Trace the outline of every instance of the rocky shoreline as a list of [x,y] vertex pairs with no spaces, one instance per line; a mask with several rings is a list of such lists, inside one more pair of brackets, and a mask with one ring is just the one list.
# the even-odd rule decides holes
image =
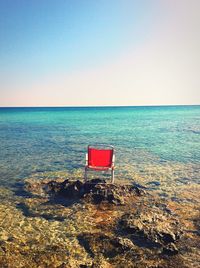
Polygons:
[[199,234],[198,223],[196,218],[196,233],[190,233],[186,231],[186,218],[181,217],[174,203],[166,202],[141,187],[131,184],[110,184],[106,180],[94,179],[85,183],[80,180],[73,180],[69,178],[47,179],[37,179],[31,178],[25,180],[23,198],[17,200],[12,209],[12,213],[16,215],[16,225],[6,238],[0,242],[0,261],[1,267],[15,268],[15,260],[18,260],[18,267],[87,268],[133,267],[146,268],[183,268],[198,267]]
[[[110,264],[116,265],[114,260],[124,256],[129,255],[128,262],[124,263],[124,267],[139,267],[134,264],[140,254],[138,266],[141,261],[141,252],[146,253],[150,261],[153,257],[155,263],[155,259],[159,260],[158,263],[167,263],[169,268],[170,258],[178,257],[181,252],[180,240],[183,234],[183,228],[178,219],[169,208],[167,209],[165,205],[159,204],[158,200],[153,200],[149,194],[139,187],[131,185],[118,185],[108,184],[105,180],[95,179],[85,183],[80,181],[71,181],[68,179],[63,181],[57,181],[53,180],[47,181],[43,181],[39,184],[27,179],[25,188],[29,193],[36,194],[42,194],[47,195],[52,199],[58,200],[60,198],[88,204],[92,203],[96,206],[101,206],[100,210],[108,206],[112,206],[112,210],[118,210],[122,211],[115,220],[113,224],[106,228],[110,227],[111,235],[106,235],[103,231],[94,234],[86,233],[80,234],[78,237],[79,242],[94,259],[98,256],[102,256],[102,260],[108,258],[111,260]],[[140,267],[149,267],[147,263]],[[146,202],[148,198],[150,203]],[[119,206],[124,207],[119,209]]]

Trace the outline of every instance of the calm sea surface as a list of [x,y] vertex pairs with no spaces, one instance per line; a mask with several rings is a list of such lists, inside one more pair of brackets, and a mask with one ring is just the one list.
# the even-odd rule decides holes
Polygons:
[[59,108],[0,108],[0,182],[2,186],[13,187],[25,178],[50,172],[78,172],[80,177],[83,172],[85,152],[88,144],[102,143],[111,144],[116,147],[116,179],[124,178],[154,187],[159,186],[161,193],[167,189],[169,179],[174,186],[186,183],[199,183],[200,143],[200,106],[162,106],[160,107],[127,107]]
[[[172,106],[170,107],[134,107],[80,108],[0,108],[0,267],[17,267],[40,267],[91,267],[94,260],[91,254],[90,248],[81,242],[81,238],[88,234],[99,244],[101,251],[95,257],[105,258],[104,262],[110,261],[118,266],[119,262],[129,263],[126,253],[117,256],[101,254],[108,249],[102,240],[94,239],[101,233],[112,240],[117,235],[115,222],[119,220],[123,214],[135,208],[135,203],[125,206],[110,207],[106,205],[102,206],[97,206],[92,203],[75,201],[70,203],[67,199],[58,200],[42,194],[31,195],[23,191],[23,183],[26,178],[35,185],[39,185],[43,178],[61,178],[61,181],[67,178],[83,179],[83,175],[87,145],[98,143],[112,144],[116,150],[116,183],[132,183],[147,189],[147,195],[141,197],[140,201],[144,208],[150,207],[154,198],[160,202],[153,203],[153,207],[159,208],[179,217],[184,230],[183,249],[179,255],[175,265],[162,267],[184,267],[199,267],[199,252],[200,158],[200,106]],[[156,250],[143,247],[134,243],[135,256],[139,256],[140,264],[146,265],[146,261],[150,257],[149,268],[156,262],[160,268],[163,262],[173,261],[177,259],[163,258],[161,253],[155,256]],[[106,174],[97,174],[90,172],[87,177],[106,176]],[[96,253],[96,243],[94,248]],[[184,249],[187,244],[187,250]]]

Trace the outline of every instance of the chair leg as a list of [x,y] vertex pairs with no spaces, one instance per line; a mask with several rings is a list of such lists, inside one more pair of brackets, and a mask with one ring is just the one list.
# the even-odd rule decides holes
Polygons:
[[85,168],[85,172],[84,179],[85,183],[87,180],[87,168]]
[[114,185],[114,169],[111,170],[111,175],[112,181],[111,181]]

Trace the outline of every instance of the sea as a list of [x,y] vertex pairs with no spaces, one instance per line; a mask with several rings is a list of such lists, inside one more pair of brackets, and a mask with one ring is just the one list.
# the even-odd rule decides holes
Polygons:
[[189,182],[199,182],[200,146],[200,106],[140,106],[138,107],[66,107],[16,108],[0,108],[0,183],[5,186],[13,187],[24,179],[35,174],[41,174],[49,172],[84,172],[85,156],[88,145],[102,144],[114,146],[116,158],[116,178],[126,178],[140,184],[149,183],[162,185],[160,180],[175,180],[179,183]]
[[[0,108],[0,267],[93,267],[94,261],[102,256],[102,252],[93,256],[87,240],[88,235],[96,237],[111,236],[116,237],[115,221],[121,217],[123,213],[127,213],[123,207],[96,206],[91,203],[73,202],[69,204],[41,194],[32,195],[24,187],[29,180],[37,187],[37,182],[56,179],[63,180],[68,179],[83,180],[84,176],[85,156],[88,145],[95,145],[102,144],[115,146],[115,184],[128,184],[135,185],[147,194],[139,200],[150,207],[152,199],[158,198],[158,204],[154,202],[154,206],[161,206],[164,211],[178,217],[184,227],[184,245],[188,245],[187,249],[182,248],[178,257],[172,257],[172,263],[176,261],[177,265],[164,267],[183,267],[179,259],[188,267],[199,267],[199,235],[200,179],[200,105],[192,106],[89,107]],[[134,246],[145,260],[147,255],[159,264],[171,260],[160,255],[154,258],[154,251],[149,255],[150,251],[138,245]],[[118,258],[111,254],[106,255],[106,247],[102,246],[105,254],[102,261],[116,264],[115,268],[122,260],[126,264],[119,267],[128,267],[126,254]],[[110,180],[110,174],[106,172],[88,172],[88,179],[99,178]],[[86,242],[82,243],[82,237],[86,237]],[[135,207],[133,202],[131,209]]]

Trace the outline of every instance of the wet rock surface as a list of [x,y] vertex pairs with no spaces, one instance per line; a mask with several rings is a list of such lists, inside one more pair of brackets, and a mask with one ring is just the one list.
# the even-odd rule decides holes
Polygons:
[[[16,199],[10,198],[9,204],[5,203],[3,197],[0,206],[0,219],[3,231],[0,232],[0,267],[14,268],[17,260],[17,267],[40,267],[105,268],[117,267],[149,268],[184,268],[197,267],[200,262],[198,258],[199,242],[199,236],[196,230],[199,230],[199,215],[191,215],[188,222],[188,207],[182,204],[168,203],[144,190],[140,186],[120,184],[110,184],[103,180],[96,179],[85,183],[80,180],[46,178],[41,180],[31,179],[26,180],[24,188],[26,194]],[[194,226],[190,223],[193,216]],[[2,196],[8,193],[2,190]],[[180,217],[185,212],[184,220]]]
[[147,207],[142,210],[138,210],[134,212],[123,215],[119,223],[119,228],[123,230],[125,234],[128,234],[132,239],[136,243],[143,245],[150,248],[156,248],[160,249],[161,247],[163,253],[170,255],[178,253],[178,249],[175,243],[178,242],[182,235],[183,234],[182,227],[178,219],[172,216],[168,213],[164,212],[159,208],[155,207]]
[[97,204],[101,203],[101,202],[105,201],[109,203],[117,205],[121,205],[125,203],[126,199],[131,196],[140,196],[145,194],[144,190],[132,185],[123,185],[109,184],[104,180],[96,179],[90,180],[92,181],[83,182],[79,180],[73,181],[68,179],[61,182],[59,181],[41,181],[41,184],[37,181],[33,181],[27,180],[26,183],[25,190],[33,193],[34,194],[48,194],[54,197],[63,197],[67,199],[84,199],[88,201],[91,201]]

